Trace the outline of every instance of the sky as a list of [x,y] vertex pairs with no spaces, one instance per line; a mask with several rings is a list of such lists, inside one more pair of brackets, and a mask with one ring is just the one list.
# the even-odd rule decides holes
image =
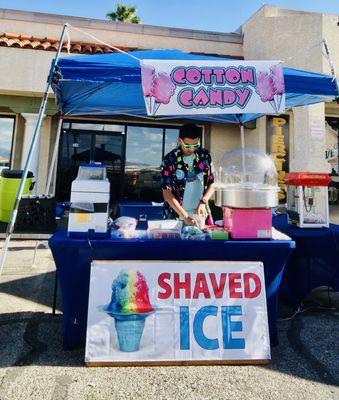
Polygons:
[[143,24],[223,32],[230,32],[234,31],[264,4],[268,4],[283,8],[317,12],[339,15],[339,0],[275,0],[266,3],[260,0],[188,0],[120,0],[116,1],[100,0],[93,1],[79,0],[60,0],[56,1],[36,0],[0,0],[0,8],[23,10],[92,18],[106,19],[106,13],[114,10],[117,3],[128,5],[133,5],[137,7],[137,13]]

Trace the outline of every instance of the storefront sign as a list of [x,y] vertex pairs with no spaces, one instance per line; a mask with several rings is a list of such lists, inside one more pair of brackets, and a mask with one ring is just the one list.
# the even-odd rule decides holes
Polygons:
[[262,263],[258,262],[193,261],[189,262],[165,261],[93,261],[91,271],[86,348],[86,364],[91,365],[119,364],[128,363],[180,363],[184,362],[201,363],[215,361],[215,363],[248,361],[260,363],[270,360],[270,349],[266,306],[265,283]]
[[206,114],[229,114],[248,113],[279,114],[284,111],[285,103],[285,91],[283,71],[281,64],[277,61],[201,61],[186,61],[142,60],[141,65],[142,87],[148,116]]
[[283,117],[269,117],[267,120],[267,151],[270,155],[274,162],[277,169],[278,175],[278,184],[281,190],[279,194],[279,200],[282,201],[286,199],[286,189],[287,187],[284,180],[286,172],[289,172],[288,164],[289,164],[288,156],[289,132],[289,119],[288,115]]

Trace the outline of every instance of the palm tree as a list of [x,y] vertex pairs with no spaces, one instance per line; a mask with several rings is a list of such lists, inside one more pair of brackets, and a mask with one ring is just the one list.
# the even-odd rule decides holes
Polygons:
[[113,21],[126,22],[138,24],[140,23],[140,19],[139,17],[135,15],[137,11],[136,7],[133,6],[129,7],[121,4],[117,4],[116,6],[116,10],[108,13],[107,12],[106,17]]

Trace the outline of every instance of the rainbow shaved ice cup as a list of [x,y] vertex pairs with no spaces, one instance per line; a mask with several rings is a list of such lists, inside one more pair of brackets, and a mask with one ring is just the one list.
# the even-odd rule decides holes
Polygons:
[[120,351],[129,352],[139,351],[140,347],[140,343],[145,324],[145,319],[155,311],[149,300],[148,287],[144,276],[138,271],[128,271],[122,270],[112,284],[112,294],[111,301],[106,308],[107,313],[114,318],[115,324],[115,328],[117,333]]

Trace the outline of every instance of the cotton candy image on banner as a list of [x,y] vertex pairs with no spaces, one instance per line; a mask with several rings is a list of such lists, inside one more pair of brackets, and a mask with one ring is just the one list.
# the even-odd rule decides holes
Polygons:
[[151,116],[204,114],[233,114],[250,113],[279,114],[283,113],[285,105],[285,89],[282,65],[279,61],[241,61],[233,60],[228,62],[222,61],[150,60],[142,60],[141,67],[142,88],[147,114]]
[[155,362],[246,360],[270,360],[270,351],[263,266],[261,262],[212,262],[208,261],[196,262],[156,261],[93,261],[91,271],[86,346],[86,363]]

